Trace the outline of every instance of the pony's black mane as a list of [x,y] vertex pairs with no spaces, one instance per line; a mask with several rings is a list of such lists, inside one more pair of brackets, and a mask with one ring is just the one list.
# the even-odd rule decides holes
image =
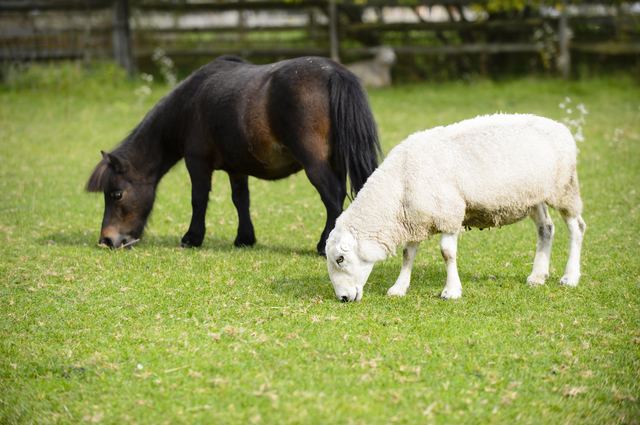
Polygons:
[[235,56],[229,55],[224,55],[216,59],[216,61],[221,61],[221,60],[233,62],[244,63],[249,63],[249,62],[241,58]]
[[[181,125],[175,125],[185,113],[185,108],[193,97],[200,84],[188,84],[194,77],[197,81],[206,78],[209,74],[201,73],[196,77],[197,72],[180,83],[151,109],[137,126],[124,138],[112,152],[119,157],[131,161],[137,158],[144,158],[144,161],[135,164],[139,171],[147,167],[160,166],[159,180],[169,167],[179,160],[179,153],[171,152],[170,156],[176,156],[167,164],[158,164],[162,160],[157,152],[171,150],[171,148],[162,142],[169,140],[175,140],[180,138]],[[106,190],[117,174],[107,159],[103,159],[96,167],[86,186],[86,190],[90,192],[100,192]],[[223,55],[213,62],[224,61],[245,64],[250,63],[243,59],[230,55]],[[164,146],[159,147],[157,143]]]
[[[134,165],[137,170],[142,172],[149,168],[153,168],[161,165],[162,153],[167,147],[160,147],[164,140],[175,138],[178,134],[172,134],[178,132],[180,127],[173,124],[181,106],[176,100],[176,96],[181,92],[184,80],[164,97],[148,112],[140,123],[130,131],[128,135],[110,152],[125,161],[131,161],[138,159]],[[107,158],[103,158],[95,168],[85,188],[89,192],[102,192],[108,189],[118,173]],[[170,167],[181,158],[177,157],[167,166],[163,168],[157,178],[159,180]]]
[[107,158],[103,158],[98,164],[89,179],[85,188],[86,192],[103,192],[110,186],[110,182],[115,178],[117,173],[114,168],[110,166],[109,162]]

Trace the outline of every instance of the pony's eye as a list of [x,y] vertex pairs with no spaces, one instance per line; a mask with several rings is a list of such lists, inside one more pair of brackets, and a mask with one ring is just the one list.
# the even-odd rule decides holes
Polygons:
[[114,200],[117,201],[121,199],[122,199],[123,193],[121,192],[113,192],[111,195]]
[[344,261],[344,257],[342,256],[341,256],[336,259],[336,263],[340,264],[341,263]]

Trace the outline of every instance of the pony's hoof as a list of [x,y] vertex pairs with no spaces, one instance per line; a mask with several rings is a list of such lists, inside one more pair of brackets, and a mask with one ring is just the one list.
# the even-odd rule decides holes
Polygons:
[[198,241],[194,240],[195,239],[186,235],[182,239],[181,243],[181,247],[186,248],[194,248],[198,247],[202,245],[202,240]]
[[247,237],[243,238],[237,237],[234,242],[235,247],[245,247],[252,246],[256,243],[256,239],[255,236],[251,236],[253,237]]

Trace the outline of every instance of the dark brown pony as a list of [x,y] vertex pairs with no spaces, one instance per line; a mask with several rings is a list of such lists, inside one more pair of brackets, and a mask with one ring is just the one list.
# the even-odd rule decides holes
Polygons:
[[347,175],[354,196],[377,166],[381,152],[375,123],[366,94],[357,77],[340,64],[326,58],[310,57],[293,59],[266,65],[253,65],[239,58],[224,56],[204,66],[178,85],[155,106],[135,129],[111,153],[105,153],[87,183],[86,190],[90,192],[104,192],[105,208],[99,243],[112,247],[127,245],[140,238],[153,205],[158,181],[183,157],[192,182],[192,221],[182,240],[182,246],[194,247],[202,244],[205,234],[205,220],[213,170],[224,170],[229,174],[233,201],[240,219],[235,246],[252,245],[256,240],[249,210],[248,176],[271,180],[284,178],[303,169],[319,193],[327,211],[327,222],[317,246],[318,253],[324,254],[326,240],[342,210],[347,191]]

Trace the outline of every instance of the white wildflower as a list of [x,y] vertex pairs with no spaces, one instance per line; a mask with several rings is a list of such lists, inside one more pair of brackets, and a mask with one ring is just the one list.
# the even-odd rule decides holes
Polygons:
[[175,65],[172,59],[169,58],[164,50],[160,48],[156,48],[152,56],[152,59],[156,64],[159,68],[160,72],[165,80],[166,85],[170,88],[176,87],[177,79],[177,75],[175,69]]
[[134,93],[138,96],[143,98],[151,94],[152,90],[151,89],[148,85],[144,85],[137,88]]
[[585,107],[584,104],[581,103],[577,105],[577,109],[582,113],[580,114],[587,115],[588,113],[588,112]]
[[138,109],[142,109],[143,103],[146,97],[152,93],[152,90],[149,84],[153,81],[153,76],[149,74],[143,73],[140,76],[143,81],[146,83],[135,89],[134,94],[138,97],[137,99],[136,106]]
[[[585,140],[582,131],[582,126],[586,124],[585,115],[589,114],[583,103],[579,103],[576,107],[580,114],[578,118],[572,119],[568,116],[562,118],[562,122],[567,126],[572,133],[576,142],[582,142]],[[565,102],[561,102],[558,106],[568,115],[571,115],[574,111],[566,105],[572,101],[569,97],[565,97]]]

